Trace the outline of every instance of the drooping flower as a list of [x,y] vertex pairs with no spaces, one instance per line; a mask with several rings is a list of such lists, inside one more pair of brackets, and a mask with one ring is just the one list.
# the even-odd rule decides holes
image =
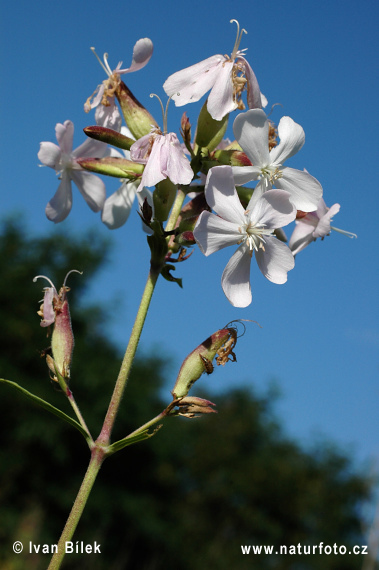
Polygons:
[[72,193],[71,180],[75,183],[89,206],[94,212],[98,212],[103,206],[106,195],[105,185],[101,179],[95,175],[86,171],[76,162],[79,157],[93,157],[102,158],[108,150],[106,144],[89,138],[76,149],[72,150],[73,142],[74,126],[71,121],[67,120],[63,124],[58,123],[55,129],[58,145],[51,142],[41,142],[38,157],[42,164],[53,168],[57,173],[61,182],[54,196],[47,205],[45,210],[47,218],[55,223],[63,221],[71,211],[72,205]]
[[177,106],[182,106],[189,103],[198,101],[207,91],[211,90],[207,104],[208,111],[214,120],[220,120],[229,113],[237,109],[244,110],[245,106],[241,99],[243,91],[247,89],[247,103],[249,108],[260,108],[268,103],[266,98],[261,95],[257,79],[251,67],[245,58],[245,49],[239,51],[239,47],[244,29],[240,32],[237,20],[230,20],[237,23],[237,36],[233,51],[230,57],[218,54],[210,57],[205,60],[173,74],[165,82],[163,87],[167,95],[171,96]]
[[282,117],[278,126],[279,144],[269,151],[269,122],[263,110],[259,109],[254,109],[238,115],[235,120],[233,127],[235,136],[241,147],[252,163],[252,166],[233,167],[234,180],[237,185],[241,185],[253,180],[261,180],[267,190],[274,186],[290,193],[291,199],[297,209],[307,212],[315,210],[322,195],[322,188],[320,183],[307,172],[283,166],[283,162],[301,150],[305,140],[305,135],[301,126],[293,121],[290,117]]
[[274,189],[263,191],[261,184],[256,188],[245,212],[234,186],[232,168],[228,166],[216,166],[209,171],[205,188],[205,194],[208,204],[218,215],[205,211],[200,215],[194,231],[194,236],[202,252],[207,256],[230,245],[240,245],[224,269],[221,282],[224,292],[231,304],[237,307],[246,307],[251,303],[250,270],[251,260],[254,253],[260,270],[266,278],[274,283],[281,284],[287,281],[287,272],[294,267],[294,259],[290,249],[273,235],[274,230],[288,224],[294,220],[296,213],[288,192]]
[[316,211],[307,213],[299,211],[297,213],[296,225],[289,241],[289,246],[294,256],[318,238],[324,239],[325,236],[329,235],[331,230],[339,232],[351,238],[358,237],[354,234],[331,226],[332,217],[340,211],[340,205],[337,203],[328,208],[321,197]]
[[133,144],[130,149],[130,156],[132,161],[146,165],[141,178],[140,184],[137,191],[140,191],[144,186],[149,187],[154,186],[159,182],[168,177],[173,184],[189,185],[193,177],[193,172],[188,159],[186,157],[175,133],[162,134],[162,132],[159,128],[153,127],[150,133],[142,137]]
[[107,75],[108,79],[104,80],[101,85],[98,85],[94,93],[89,97],[84,105],[85,112],[89,112],[92,109],[96,107],[95,118],[98,125],[120,131],[122,120],[120,113],[116,104],[114,95],[117,88],[120,83],[120,75],[137,71],[141,69],[147,64],[151,57],[153,52],[153,42],[148,38],[142,38],[134,44],[132,62],[129,68],[121,69],[122,62],[119,62],[116,68],[112,71],[108,62],[108,55],[106,52],[103,57],[104,63],[99,59],[93,47],[91,48]]

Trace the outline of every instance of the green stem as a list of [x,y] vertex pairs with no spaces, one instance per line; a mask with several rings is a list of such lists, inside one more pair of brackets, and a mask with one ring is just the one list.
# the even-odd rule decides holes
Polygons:
[[179,187],[173,206],[168,220],[164,231],[170,231],[174,229],[177,220],[181,211],[184,200],[186,195],[180,187]]
[[98,473],[105,457],[105,449],[100,447],[93,448],[93,450],[88,468],[74,504],[58,543],[57,551],[53,556],[48,567],[48,570],[58,570],[62,563],[65,553],[65,546],[66,542],[70,541],[75,531]]

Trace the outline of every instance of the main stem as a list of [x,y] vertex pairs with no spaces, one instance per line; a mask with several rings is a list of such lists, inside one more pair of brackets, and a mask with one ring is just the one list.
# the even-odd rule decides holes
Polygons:
[[[59,570],[65,554],[65,543],[71,539],[77,526],[100,468],[106,456],[107,448],[110,442],[111,433],[126,385],[149,307],[157,280],[160,273],[161,267],[151,267],[128,344],[116,383],[108,409],[101,432],[93,447],[89,465],[76,499],[59,541],[57,551],[52,558],[48,570]],[[185,196],[184,192],[179,189],[165,231],[170,231],[174,228],[182,206]],[[156,417],[151,423],[158,421]]]

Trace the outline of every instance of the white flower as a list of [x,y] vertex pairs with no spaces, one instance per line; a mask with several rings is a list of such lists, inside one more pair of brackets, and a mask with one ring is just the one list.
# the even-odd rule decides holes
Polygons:
[[268,190],[273,186],[288,191],[296,208],[306,212],[315,210],[322,195],[322,188],[320,183],[307,172],[283,166],[284,162],[299,151],[304,144],[305,136],[303,129],[289,117],[282,117],[278,126],[278,134],[281,142],[270,151],[268,142],[269,122],[263,110],[254,109],[238,115],[234,122],[233,128],[235,136],[241,147],[252,163],[253,166],[233,167],[234,180],[236,185],[241,185],[253,180],[261,179]]
[[169,178],[173,184],[189,185],[193,177],[193,172],[189,162],[185,156],[178,139],[176,133],[170,133],[163,135],[158,128],[153,127],[151,132],[137,140],[130,148],[130,156],[132,161],[146,165],[142,175],[138,191],[144,186],[150,187],[154,186],[165,178]]
[[89,97],[84,105],[85,112],[89,112],[92,109],[96,107],[95,118],[98,125],[118,131],[120,131],[122,120],[120,113],[116,104],[114,94],[120,82],[120,75],[137,71],[141,69],[147,64],[151,57],[153,52],[153,42],[148,38],[144,38],[137,41],[133,49],[133,55],[132,62],[129,68],[121,69],[122,62],[119,62],[116,68],[112,71],[108,62],[108,54],[104,54],[104,65],[101,61],[92,47],[91,49],[97,58],[108,77],[101,85],[98,85],[94,93]]
[[[144,188],[138,192],[139,180],[134,181],[125,181],[117,191],[115,192],[105,201],[102,213],[102,222],[110,229],[117,229],[126,223],[129,217],[135,198],[137,198],[140,209],[141,208],[146,197],[151,207],[153,202],[152,198],[152,194],[148,189]],[[150,234],[150,231],[146,224],[142,223],[144,231]]]
[[316,211],[302,214],[301,211],[297,213],[296,225],[289,242],[289,246],[294,256],[319,237],[323,240],[325,236],[329,235],[331,230],[344,234],[351,238],[358,237],[354,234],[331,226],[332,217],[340,211],[340,204],[335,204],[328,209],[323,199],[321,197]]
[[200,215],[194,230],[194,236],[202,252],[207,256],[230,245],[240,245],[225,268],[222,277],[222,287],[227,298],[235,307],[246,307],[251,303],[250,270],[251,259],[254,253],[259,267],[264,276],[274,283],[281,284],[287,281],[287,272],[294,267],[294,259],[290,249],[273,235],[274,230],[293,221],[296,215],[296,211],[289,198],[289,193],[282,190],[270,190],[263,192],[258,185],[245,211],[241,204],[234,186],[231,166],[219,166],[211,169],[208,174],[205,190],[206,199],[209,205],[218,215],[205,211]]
[[89,138],[76,149],[72,150],[73,142],[74,126],[72,122],[68,120],[62,124],[58,123],[55,128],[58,145],[51,142],[41,142],[38,157],[42,164],[53,168],[57,173],[61,181],[57,191],[46,207],[46,215],[48,219],[56,223],[63,221],[71,211],[72,203],[72,193],[71,180],[75,183],[89,206],[94,212],[98,212],[103,206],[106,195],[105,185],[99,177],[85,170],[76,162],[79,157],[103,157],[107,151],[107,147],[104,143]]
[[215,55],[205,60],[173,74],[166,81],[163,86],[167,95],[171,96],[177,106],[182,106],[189,103],[198,101],[207,91],[211,90],[207,104],[207,109],[213,119],[220,120],[227,114],[237,109],[243,110],[245,107],[241,99],[243,90],[247,88],[247,102],[249,108],[260,108],[268,103],[266,98],[261,94],[256,76],[244,56],[245,49],[240,51],[238,49],[244,29],[239,34],[239,24],[234,20],[230,20],[237,23],[237,37],[233,51],[230,57],[222,55]]

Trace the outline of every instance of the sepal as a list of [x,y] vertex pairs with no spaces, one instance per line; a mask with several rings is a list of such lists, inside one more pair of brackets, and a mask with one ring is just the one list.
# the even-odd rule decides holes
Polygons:
[[79,165],[86,170],[99,174],[101,174],[119,178],[127,178],[133,180],[141,176],[144,169],[144,165],[133,162],[125,158],[111,157],[107,157],[103,158],[79,158],[77,161]]

